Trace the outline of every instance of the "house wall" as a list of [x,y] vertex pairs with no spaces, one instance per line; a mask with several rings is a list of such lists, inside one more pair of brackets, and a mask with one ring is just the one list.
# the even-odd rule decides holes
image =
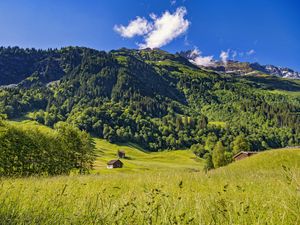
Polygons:
[[108,170],[109,169],[113,169],[113,165],[107,165]]
[[107,165],[108,170],[109,169],[118,168],[122,168],[123,165],[121,164],[123,163],[117,162],[112,165]]
[[115,164],[115,168],[121,168],[122,166],[122,164],[118,162],[118,163]]
[[235,161],[243,159],[251,156],[257,154],[256,152],[246,152],[242,153],[239,155],[235,157],[234,158]]
[[118,152],[117,156],[120,158],[125,158],[125,153]]
[[244,154],[241,154],[236,157],[235,156],[235,160],[239,160],[249,157],[247,154],[243,153]]

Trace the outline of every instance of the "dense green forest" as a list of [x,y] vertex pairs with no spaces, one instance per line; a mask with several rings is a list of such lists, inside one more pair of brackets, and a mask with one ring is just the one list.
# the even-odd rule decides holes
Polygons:
[[[200,69],[178,54],[172,54],[156,49],[135,50],[123,49],[106,52],[86,48],[72,47],[57,49],[42,50],[1,47],[0,52],[0,113],[11,119],[25,116],[51,127],[60,121],[64,121],[101,138],[105,138],[111,142],[134,142],[151,151],[159,151],[165,149],[183,149],[192,147],[193,151],[199,156],[207,159],[207,168],[223,165],[231,160],[233,154],[241,150],[252,150],[257,151],[300,144],[300,81],[283,79],[266,75],[237,76],[233,74],[228,75]],[[221,158],[215,155],[222,154]]]
[[60,122],[55,125],[54,130],[41,126],[25,125],[27,124],[19,125],[11,124],[0,120],[0,176],[18,176],[41,175],[55,175],[68,174],[73,171],[76,173],[87,173],[92,168],[92,164],[94,160],[94,143],[90,135],[83,131],[66,123]]

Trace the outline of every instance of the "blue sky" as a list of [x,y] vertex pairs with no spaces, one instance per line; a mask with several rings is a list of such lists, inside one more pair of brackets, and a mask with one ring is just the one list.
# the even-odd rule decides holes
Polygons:
[[[263,64],[271,64],[288,67],[300,71],[300,2],[295,0],[152,0],[47,0],[0,0],[0,46],[14,46],[42,48],[57,48],[70,45],[83,46],[104,50],[118,49],[122,47],[133,48],[139,48],[139,46],[154,46],[158,43],[157,38],[166,38],[159,41],[160,48],[172,52],[197,48],[202,52],[201,57],[205,59],[209,56],[218,61],[221,52],[225,53],[226,59],[235,59],[243,61],[257,61]],[[136,31],[141,34],[130,38],[121,36],[123,31],[127,28],[130,22],[136,20],[137,16],[148,25],[144,31]],[[176,24],[178,28],[166,34],[160,34],[168,29],[156,30],[156,26],[160,21],[173,26],[172,20],[176,15],[180,17]],[[120,29],[122,24],[124,29]],[[166,11],[170,12],[167,16]]]

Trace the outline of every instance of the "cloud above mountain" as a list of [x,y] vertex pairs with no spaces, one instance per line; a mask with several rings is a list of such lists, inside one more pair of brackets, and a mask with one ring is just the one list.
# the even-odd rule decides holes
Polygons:
[[252,49],[247,52],[245,53],[249,56],[252,55],[256,53],[254,49]]
[[257,52],[253,49],[252,49],[246,52],[240,52],[236,50],[229,49],[226,51],[221,51],[220,55],[219,56],[220,59],[223,63],[225,65],[227,64],[228,60],[235,60],[238,55],[241,58],[248,58],[254,55]]
[[195,50],[192,50],[188,56],[188,57],[190,60],[189,61],[196,65],[200,66],[204,66],[208,67],[209,66],[214,66],[215,64],[215,60],[214,62],[213,56],[202,56],[202,52],[197,48],[193,49]]
[[[127,38],[142,37],[142,41],[136,43],[140,49],[151,48],[159,48],[166,45],[171,42],[178,37],[186,33],[190,26],[191,22],[187,19],[186,20],[187,11],[185,7],[178,7],[174,12],[166,11],[160,15],[152,13],[150,14],[148,19],[144,17],[140,17],[138,16],[134,19],[130,21],[127,25],[114,25],[114,31],[118,33],[121,37]],[[207,56],[203,56],[201,51],[195,47],[195,49],[190,52],[191,56],[188,56],[191,62],[199,66],[213,66],[217,63],[212,55]],[[234,60],[238,57],[242,58],[247,57],[251,57],[256,53],[254,49],[250,49],[249,51],[242,52],[235,50],[229,49],[226,51],[222,50],[220,53],[219,58],[225,66],[229,60]],[[186,34],[184,42],[186,44],[188,43]],[[170,1],[173,6],[177,1]]]
[[220,56],[219,56],[222,62],[226,65],[229,57],[230,50],[226,50],[228,51],[221,51]]
[[139,17],[135,17],[137,18],[129,22],[128,26],[119,25],[115,25],[114,28],[115,31],[119,33],[122,37],[129,38],[140,35],[143,35],[147,33],[152,29],[152,25],[144,18]]
[[144,40],[143,43],[138,43],[139,48],[159,48],[169,43],[176,38],[185,33],[188,29],[190,25],[190,21],[185,18],[187,11],[185,7],[178,7],[174,13],[170,13],[169,11],[164,12],[160,17],[154,14],[151,14],[150,17],[152,21],[150,21],[144,18],[138,17],[134,20],[130,21],[127,26],[121,25],[115,25],[113,29],[123,37],[127,38],[131,38],[135,36],[142,36]]

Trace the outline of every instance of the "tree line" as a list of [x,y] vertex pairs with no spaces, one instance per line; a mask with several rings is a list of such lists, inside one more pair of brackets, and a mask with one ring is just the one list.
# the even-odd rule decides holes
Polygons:
[[0,176],[19,176],[42,175],[55,175],[68,174],[72,171],[82,173],[86,173],[92,168],[92,164],[94,160],[94,143],[91,137],[85,132],[66,123],[62,122],[56,123],[53,130],[41,126],[31,125],[16,125],[10,124],[2,120],[0,123]]

